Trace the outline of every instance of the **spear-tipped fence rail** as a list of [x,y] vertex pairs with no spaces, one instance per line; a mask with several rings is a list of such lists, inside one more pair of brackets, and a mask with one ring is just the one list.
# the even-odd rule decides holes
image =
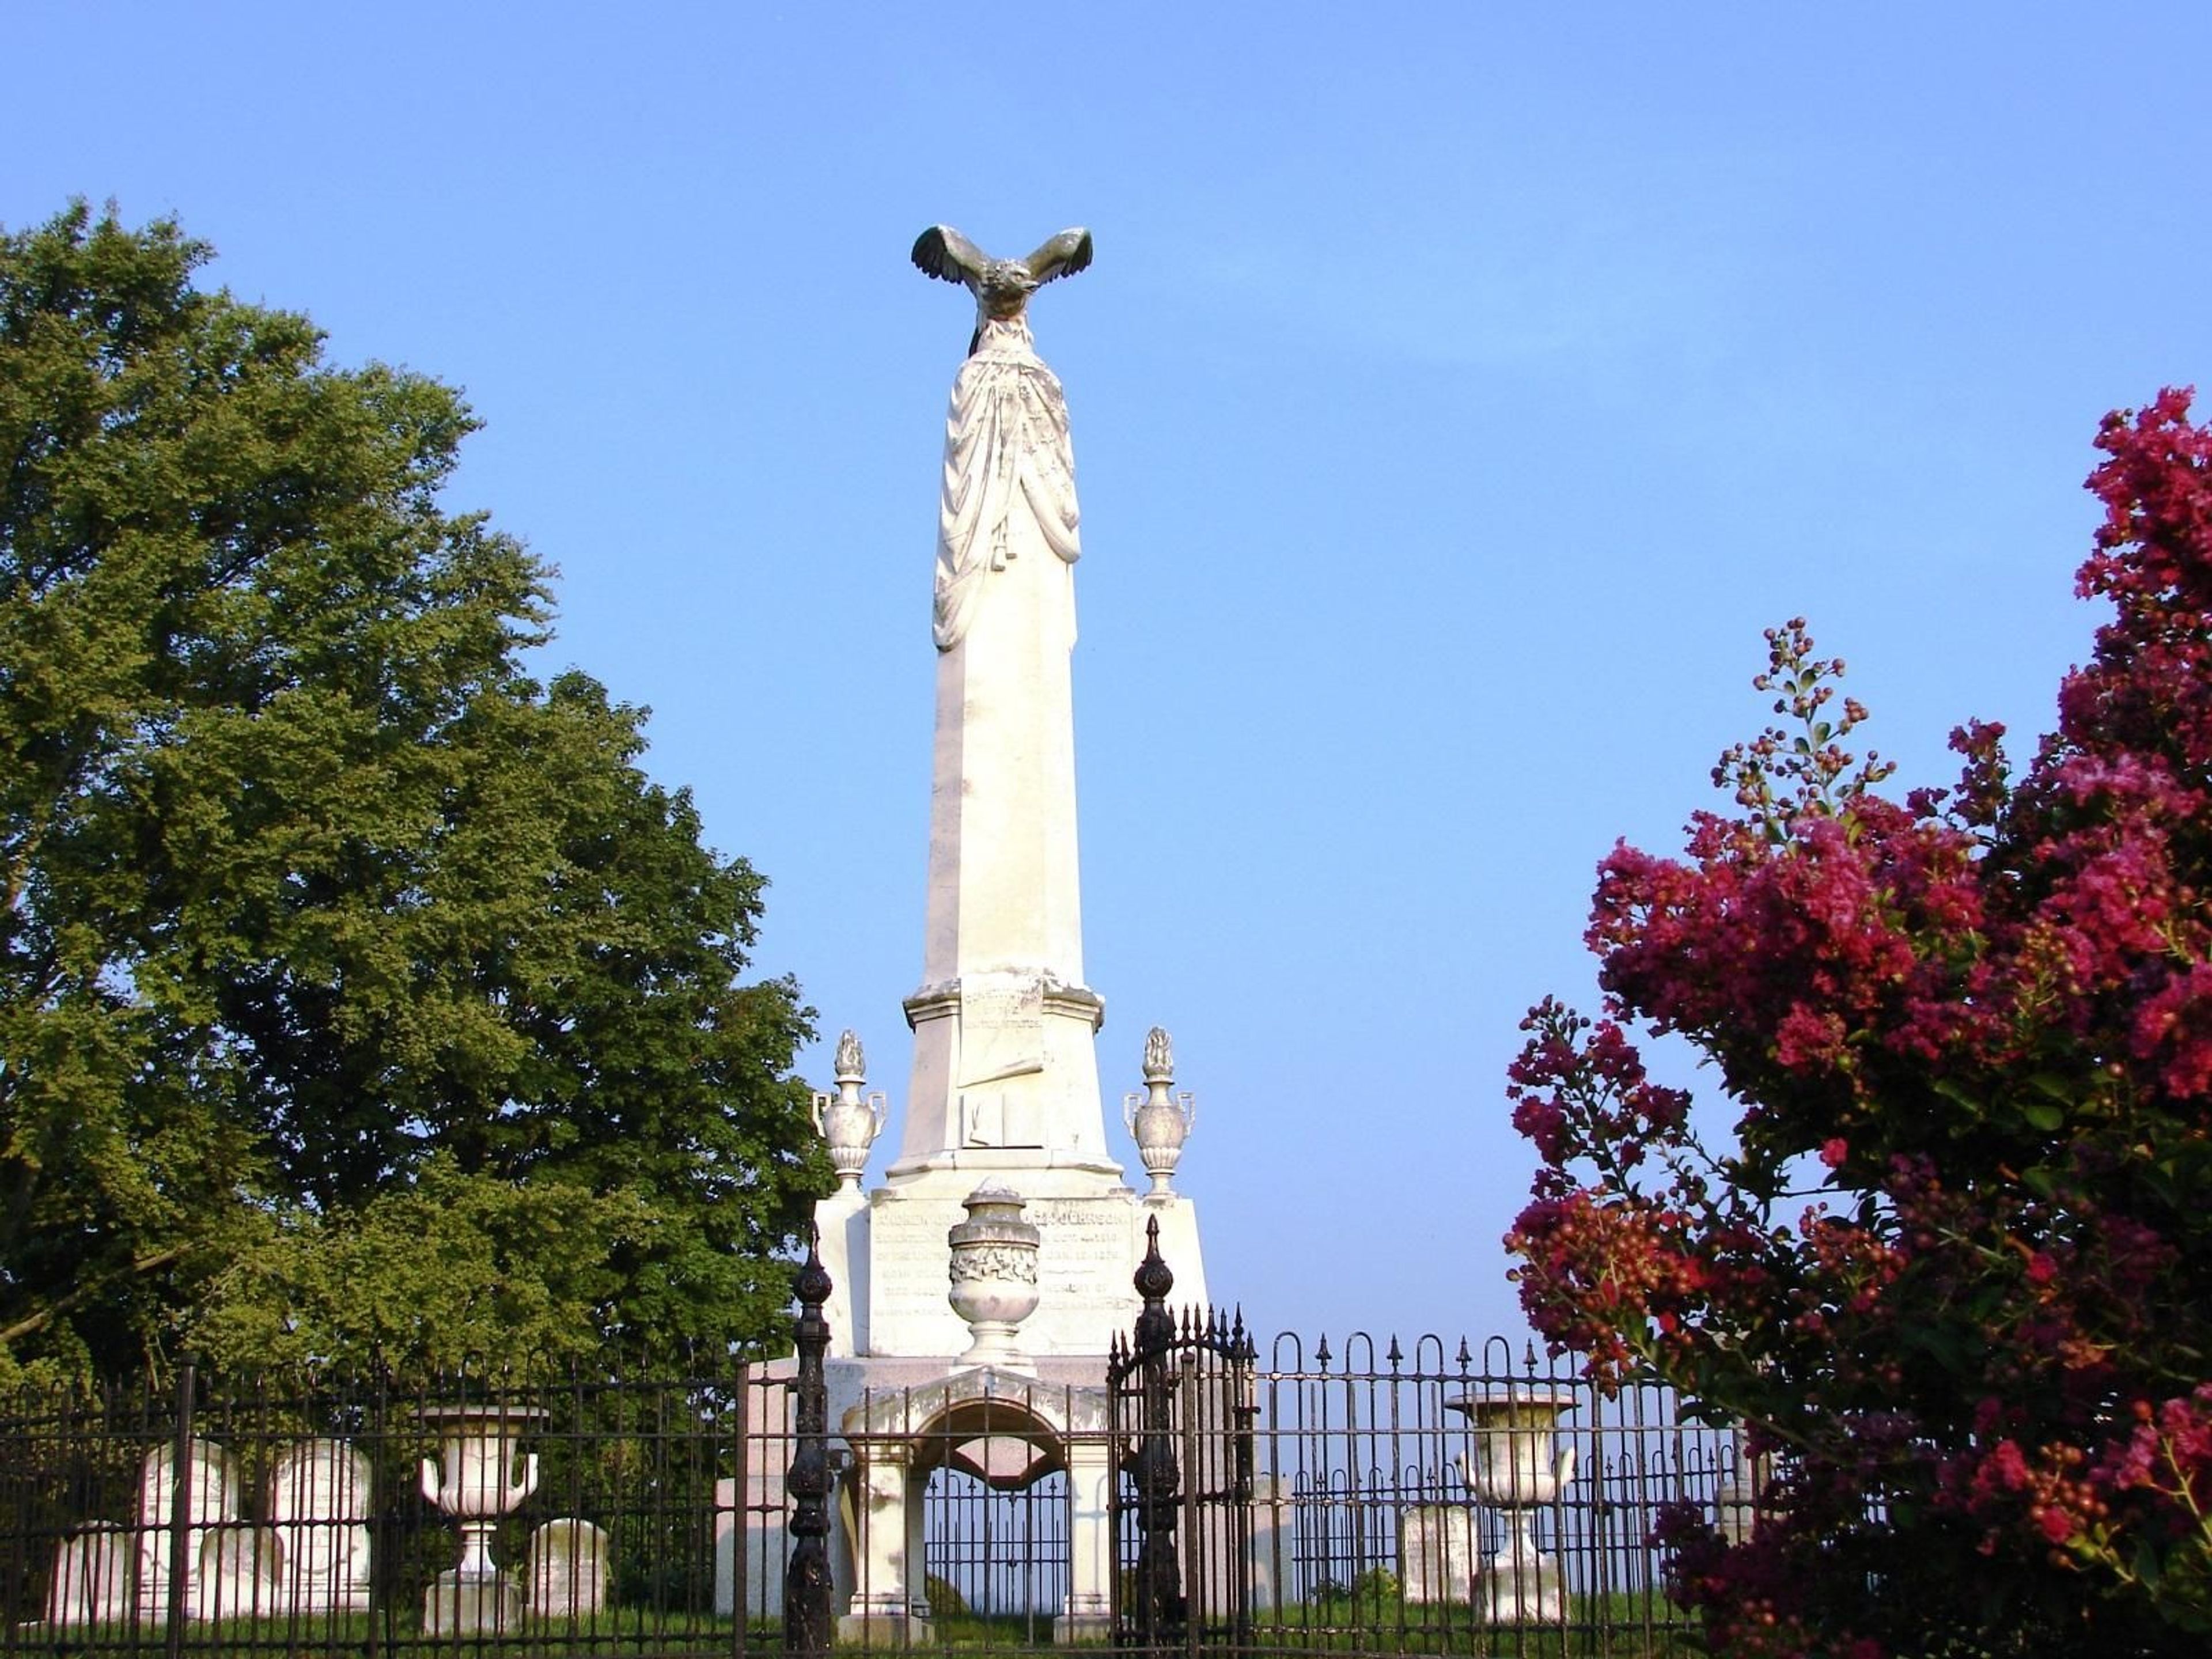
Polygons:
[[[1754,1495],[1733,1432],[1686,1421],[1661,1390],[1595,1391],[1573,1367],[1502,1343],[1255,1340],[1238,1318],[1169,1309],[1164,1285],[1089,1384],[1000,1378],[959,1413],[942,1414],[917,1391],[860,1391],[842,1413],[826,1412],[819,1357],[702,1367],[687,1376],[474,1378],[419,1389],[344,1381],[177,1377],[22,1394],[0,1402],[0,1655],[813,1654],[832,1645],[1041,1648],[1072,1639],[1147,1655],[1182,1651],[1633,1655],[1688,1652],[1686,1619],[1666,1602],[1649,1533],[1663,1503],[1693,1504],[1726,1528],[1746,1523]],[[904,1593],[914,1617],[890,1623],[848,1616],[872,1595],[872,1508],[858,1475],[892,1448],[916,1477]],[[1069,1560],[1091,1547],[1110,1551],[1109,1616],[1085,1620]],[[466,1598],[460,1524],[472,1501],[501,1595]],[[1105,1532],[1070,1467],[1108,1470],[1111,1527]],[[453,1463],[454,1424],[477,1426],[478,1463]]]

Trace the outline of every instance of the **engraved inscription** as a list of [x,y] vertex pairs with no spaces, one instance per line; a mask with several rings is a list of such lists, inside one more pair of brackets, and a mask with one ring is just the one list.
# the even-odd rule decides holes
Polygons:
[[902,1203],[878,1206],[871,1215],[872,1312],[893,1314],[936,1311],[944,1307],[947,1284],[948,1229],[965,1215],[958,1205],[949,1203]]
[[[1012,989],[963,987],[961,994],[961,1085],[966,1088],[1043,1070],[1042,983],[1034,981]],[[969,1144],[1007,1144],[979,1140]]]

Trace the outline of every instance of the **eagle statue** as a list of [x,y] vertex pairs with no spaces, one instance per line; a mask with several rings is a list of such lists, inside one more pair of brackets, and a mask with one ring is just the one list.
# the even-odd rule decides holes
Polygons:
[[923,232],[914,245],[910,256],[915,267],[929,276],[966,286],[977,300],[979,322],[968,348],[971,356],[979,344],[985,321],[1008,320],[1022,316],[1030,295],[1047,282],[1085,270],[1092,261],[1093,246],[1090,232],[1083,228],[1067,228],[1049,239],[1024,259],[992,259],[956,229],[939,224]]

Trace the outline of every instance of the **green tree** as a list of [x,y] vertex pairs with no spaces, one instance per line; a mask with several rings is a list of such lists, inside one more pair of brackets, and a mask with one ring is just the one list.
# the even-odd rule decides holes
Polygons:
[[502,1346],[517,1354],[759,1341],[778,1330],[788,1284],[776,1255],[826,1182],[790,1063],[810,1018],[789,980],[742,984],[763,882],[702,847],[693,804],[639,771],[643,715],[578,672],[538,684],[521,659],[548,638],[547,574],[517,541],[437,501],[473,418],[451,388],[392,368],[332,368],[309,321],[191,285],[210,250],[165,222],[137,232],[78,206],[39,229],[0,237],[0,1366],[161,1364],[186,1340],[232,1363],[366,1356],[427,1365]]

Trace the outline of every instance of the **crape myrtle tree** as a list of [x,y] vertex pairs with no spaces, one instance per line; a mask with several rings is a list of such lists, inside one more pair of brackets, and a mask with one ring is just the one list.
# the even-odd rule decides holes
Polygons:
[[783,1247],[827,1181],[791,1064],[810,1018],[791,981],[743,982],[763,884],[750,866],[704,848],[692,802],[640,771],[642,717],[580,672],[533,680],[523,655],[548,639],[547,572],[515,540],[438,502],[472,417],[455,392],[414,373],[329,366],[309,321],[192,285],[209,250],[165,222],[136,231],[79,205],[41,228],[0,237],[0,1371],[165,1367],[189,1347],[232,1366],[372,1359],[407,1369],[603,1352],[648,1360],[772,1338],[788,1297]]
[[[1680,859],[1619,847],[1601,865],[1588,941],[1601,960],[1601,1017],[1590,1021],[1551,1001],[1533,1011],[1510,1081],[1516,1121],[1541,1155],[1532,1200],[1509,1235],[1526,1311],[1553,1344],[1581,1351],[1595,1378],[1671,1383],[1698,1414],[1744,1423],[1763,1486],[1750,1537],[1732,1545],[1693,1510],[1666,1522],[1671,1589],[1727,1654],[2202,1653],[2212,1628],[2212,433],[2190,422],[2188,392],[2167,392],[2144,410],[2107,417],[2090,486],[2107,510],[2077,590],[2111,606],[2089,661],[2063,681],[2057,729],[2015,774],[1992,724],[1956,732],[1964,771],[1955,789],[1881,793],[1888,768],[1840,747],[1863,716],[1798,622],[1769,635],[1777,725],[1724,756],[1714,775],[1735,810],[1698,814]],[[1729,1140],[1701,1139],[1686,1094],[1646,1074],[1637,1030],[1687,1039],[1739,1115]]]

